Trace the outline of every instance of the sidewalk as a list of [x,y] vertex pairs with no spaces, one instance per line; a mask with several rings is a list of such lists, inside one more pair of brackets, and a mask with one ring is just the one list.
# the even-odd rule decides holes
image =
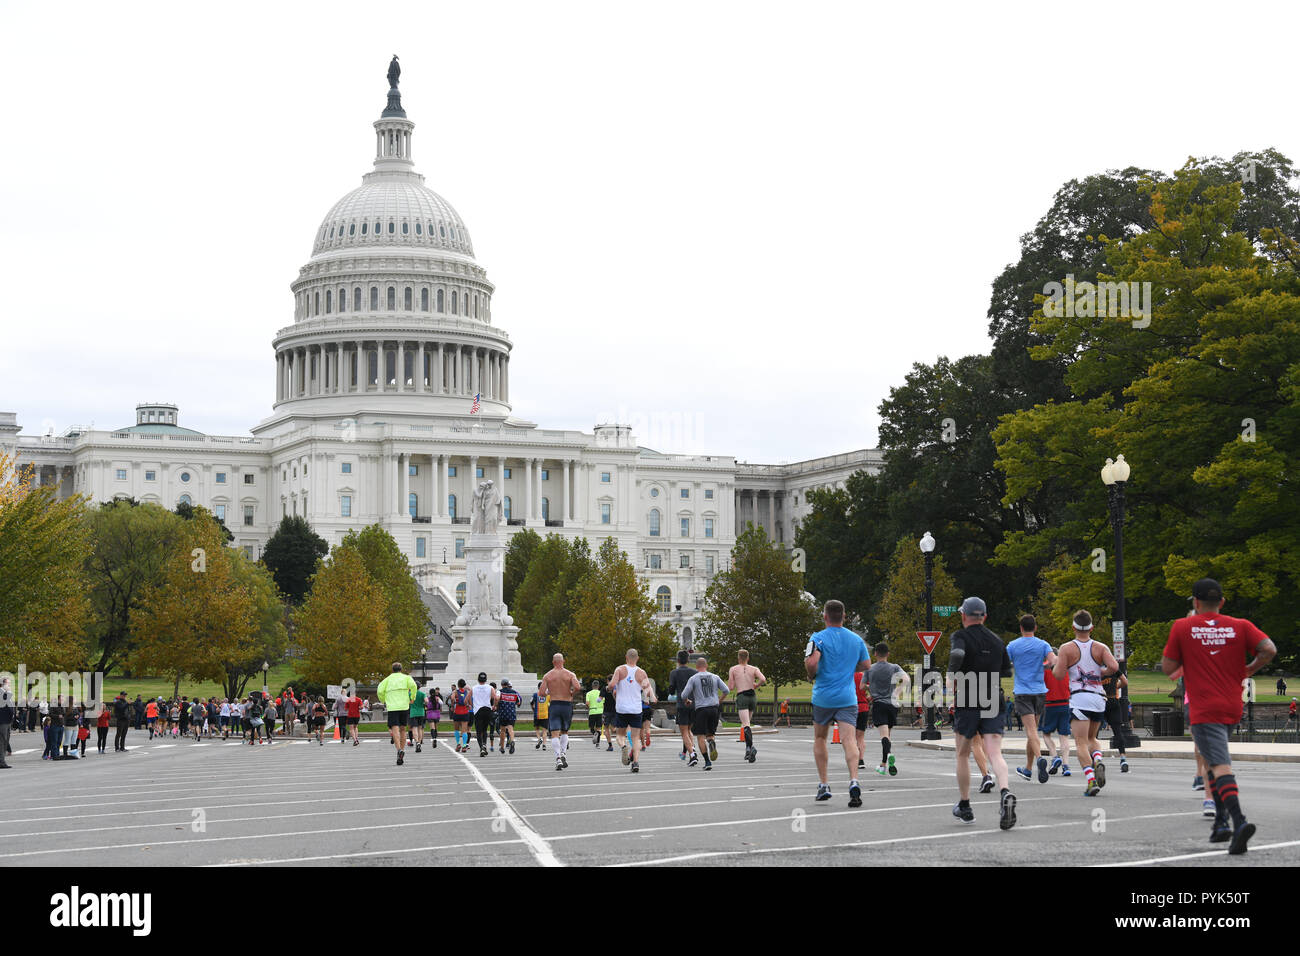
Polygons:
[[[1300,744],[1238,743],[1230,743],[1229,748],[1233,762],[1300,762]],[[1169,740],[1143,737],[1141,747],[1127,750],[1126,756],[1131,759],[1140,757],[1192,759],[1193,749],[1192,741]],[[949,734],[939,741],[906,741],[908,746],[924,749],[952,752],[956,745]],[[1019,753],[1023,755],[1026,742],[1025,734],[1012,734],[1003,736],[1002,753],[1007,754]],[[1103,752],[1108,755],[1114,755],[1117,751],[1107,748]]]

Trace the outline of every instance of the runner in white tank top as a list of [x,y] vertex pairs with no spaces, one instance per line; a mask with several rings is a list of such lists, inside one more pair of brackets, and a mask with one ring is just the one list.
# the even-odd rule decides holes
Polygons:
[[637,666],[639,655],[635,649],[628,649],[625,663],[614,672],[616,721],[620,732],[626,730],[628,738],[622,741],[622,764],[631,766],[631,772],[639,773],[639,755],[643,745],[640,730],[642,726],[643,691],[647,691],[650,704],[658,702],[651,683],[644,670]]
[[1097,737],[1105,708],[1102,678],[1118,672],[1118,664],[1108,648],[1090,638],[1093,622],[1090,613],[1081,609],[1073,618],[1074,639],[1063,644],[1059,650],[1053,674],[1059,680],[1069,677],[1071,729],[1085,776],[1085,796],[1096,796],[1106,781],[1101,749]]

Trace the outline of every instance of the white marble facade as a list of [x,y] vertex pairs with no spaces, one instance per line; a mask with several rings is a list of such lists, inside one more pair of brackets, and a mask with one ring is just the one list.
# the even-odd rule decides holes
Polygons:
[[275,334],[272,413],[245,436],[211,436],[182,428],[177,406],[150,402],[137,406],[135,424],[113,431],[74,427],[61,435],[24,435],[14,413],[0,413],[0,447],[34,469],[39,481],[98,502],[128,496],[174,508],[183,498],[223,515],[237,545],[255,558],[283,515],[304,515],[332,546],[350,530],[377,522],[395,536],[424,587],[439,588],[453,602],[466,587],[472,492],[478,479],[492,479],[503,498],[503,537],[525,527],[599,542],[612,536],[629,555],[685,646],[691,645],[697,607],[712,576],[725,567],[737,532],[753,520],[789,546],[810,488],[841,484],[857,468],[879,468],[879,453],[866,450],[795,464],[747,465],[728,455],[671,455],[640,447],[627,424],[599,424],[590,432],[546,429],[512,416],[510,398],[511,338],[492,322],[492,285],[474,256],[468,229],[450,204],[424,185],[412,162],[413,125],[390,90],[389,106],[374,124],[377,158],[361,184],[332,207],[315,234],[312,256],[292,284],[295,320]]

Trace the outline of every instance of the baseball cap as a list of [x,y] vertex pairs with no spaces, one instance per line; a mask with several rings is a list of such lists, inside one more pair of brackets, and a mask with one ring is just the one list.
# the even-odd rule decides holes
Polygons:
[[480,672],[477,676],[477,680],[482,683],[487,681],[487,674],[484,672]]
[[987,614],[987,609],[984,601],[977,597],[972,596],[965,599],[960,606],[960,612],[968,616],[983,616]]
[[1207,577],[1199,580],[1193,585],[1192,593],[1194,598],[1200,601],[1215,602],[1224,600],[1221,585],[1213,579]]
[[504,688],[511,688],[511,682],[507,679],[503,679],[500,685]]

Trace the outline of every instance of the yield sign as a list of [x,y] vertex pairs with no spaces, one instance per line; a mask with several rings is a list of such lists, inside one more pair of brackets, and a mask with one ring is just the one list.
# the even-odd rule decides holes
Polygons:
[[927,654],[932,653],[942,635],[942,631],[917,631],[916,634]]

